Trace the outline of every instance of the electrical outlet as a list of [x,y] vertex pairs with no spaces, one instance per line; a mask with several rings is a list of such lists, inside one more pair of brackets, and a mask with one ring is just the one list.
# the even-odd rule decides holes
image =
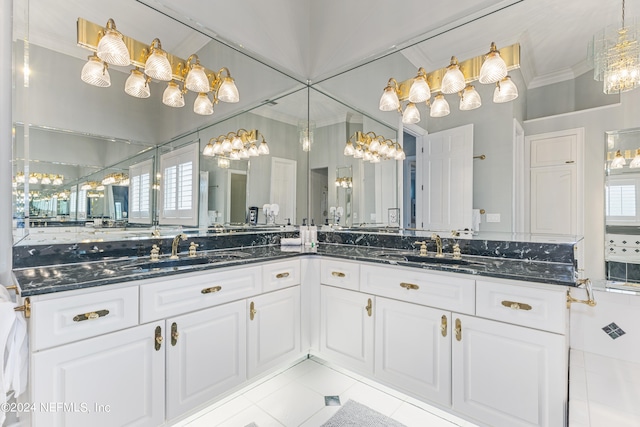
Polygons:
[[491,214],[487,213],[486,216],[486,222],[489,223],[499,223],[501,220],[500,215],[499,213]]
[[359,213],[355,212],[353,214],[353,219],[356,220],[358,219],[358,214]]

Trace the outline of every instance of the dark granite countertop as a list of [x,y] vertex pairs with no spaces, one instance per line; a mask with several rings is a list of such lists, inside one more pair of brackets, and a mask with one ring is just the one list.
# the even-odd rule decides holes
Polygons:
[[342,245],[338,244],[321,244],[317,247],[282,247],[274,245],[231,248],[199,252],[196,258],[188,258],[184,252],[176,262],[162,256],[160,262],[152,263],[148,257],[131,257],[98,261],[20,268],[12,270],[23,297],[79,289],[130,281],[148,279],[167,276],[290,258],[302,255],[318,255],[343,259],[418,268],[431,271],[437,271],[538,282],[558,285],[575,286],[574,271],[572,264],[463,255],[462,264],[454,263],[449,254],[444,260],[417,257],[418,252],[378,247]]

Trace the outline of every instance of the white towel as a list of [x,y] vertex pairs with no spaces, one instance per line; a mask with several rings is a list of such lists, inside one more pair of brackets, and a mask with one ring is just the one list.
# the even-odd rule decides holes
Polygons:
[[[0,286],[0,354],[1,358],[0,371],[0,404],[5,403],[11,393],[16,398],[26,390],[27,382],[28,352],[27,331],[26,321],[22,313],[13,311],[17,304],[13,302],[9,293],[4,286]],[[0,426],[4,422],[6,414],[0,410]]]
[[300,246],[302,243],[302,239],[300,238],[281,238],[281,245],[284,246]]
[[472,230],[475,231],[479,231],[479,229],[481,221],[481,216],[480,209],[473,209],[472,212]]

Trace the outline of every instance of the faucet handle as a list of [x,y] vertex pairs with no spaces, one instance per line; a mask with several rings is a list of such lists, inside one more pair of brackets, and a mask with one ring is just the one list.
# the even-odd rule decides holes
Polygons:
[[189,248],[189,257],[196,257],[196,250],[199,245],[194,242],[191,242]]
[[417,241],[413,243],[415,244],[413,245],[420,245],[420,256],[426,256],[427,254],[427,245],[426,241]]
[[158,261],[159,259],[159,249],[158,245],[154,244],[153,243],[152,248],[150,254],[150,261]]

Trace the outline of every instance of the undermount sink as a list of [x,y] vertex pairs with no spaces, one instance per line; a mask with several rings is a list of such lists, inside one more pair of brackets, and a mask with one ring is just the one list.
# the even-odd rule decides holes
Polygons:
[[473,265],[479,266],[483,265],[482,263],[460,259],[456,259],[448,257],[423,256],[411,251],[379,251],[372,254],[379,258],[402,261],[417,262],[421,263],[434,264],[462,265],[466,266]]
[[176,259],[162,258],[157,261],[150,261],[143,263],[130,265],[128,268],[139,272],[144,272],[162,269],[170,269],[177,270],[194,266],[241,259],[249,257],[249,254],[241,252],[218,252],[199,257],[188,257]]

